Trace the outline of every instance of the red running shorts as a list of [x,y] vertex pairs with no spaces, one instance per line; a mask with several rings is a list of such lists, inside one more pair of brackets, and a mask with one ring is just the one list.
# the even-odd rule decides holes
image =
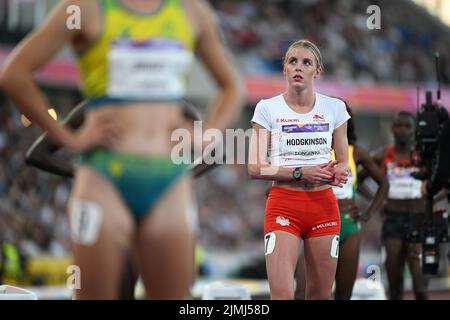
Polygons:
[[340,216],[337,200],[331,188],[319,191],[308,192],[292,190],[284,188],[273,186],[270,191],[266,204],[265,214],[264,233],[265,234],[275,231],[285,231],[303,239],[328,235],[340,235]]

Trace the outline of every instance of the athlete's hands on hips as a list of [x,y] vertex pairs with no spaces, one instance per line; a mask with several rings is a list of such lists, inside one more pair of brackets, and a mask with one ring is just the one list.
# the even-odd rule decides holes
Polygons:
[[333,173],[330,168],[334,165],[335,161],[331,161],[322,165],[302,167],[302,180],[310,184],[328,184],[332,183],[334,178]]
[[360,216],[359,220],[363,222],[366,222],[370,220],[371,218],[375,213],[374,211],[373,213],[373,210],[368,209],[365,214],[360,214]]
[[359,210],[358,206],[357,206],[353,204],[348,207],[347,206],[347,211],[350,216],[354,221],[358,221],[362,219],[362,216],[360,211]]
[[123,128],[117,119],[109,115],[97,115],[94,117],[88,117],[83,126],[71,134],[71,138],[68,147],[72,150],[78,153],[81,153],[97,147],[113,148],[123,132]]

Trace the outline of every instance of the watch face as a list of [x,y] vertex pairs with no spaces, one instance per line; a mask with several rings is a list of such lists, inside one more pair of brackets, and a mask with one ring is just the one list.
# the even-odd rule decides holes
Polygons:
[[294,176],[295,178],[299,178],[301,174],[300,170],[297,168],[295,169],[294,170]]

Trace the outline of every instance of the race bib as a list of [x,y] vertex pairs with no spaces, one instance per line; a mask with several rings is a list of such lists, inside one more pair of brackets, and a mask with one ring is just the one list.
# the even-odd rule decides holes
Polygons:
[[388,177],[390,186],[389,189],[389,199],[417,199],[422,197],[421,188],[422,183],[420,180],[413,178],[411,174],[413,172],[408,168],[401,168],[397,167],[390,170],[388,170]]
[[329,123],[323,123],[321,124],[301,124],[283,125],[280,144],[281,157],[295,160],[300,162],[313,159],[322,158],[329,158],[332,142],[332,135],[329,131]]
[[150,99],[161,100],[182,98],[185,93],[184,76],[193,58],[192,53],[186,50],[181,43],[172,40],[162,39],[154,39],[144,42],[138,42],[128,39],[122,39],[112,42],[109,53],[109,71],[108,96],[115,97],[123,97],[141,99]]

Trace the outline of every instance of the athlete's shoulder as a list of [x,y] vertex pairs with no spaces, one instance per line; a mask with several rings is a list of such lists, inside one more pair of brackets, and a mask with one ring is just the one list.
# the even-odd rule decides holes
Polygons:
[[98,2],[102,0],[63,0],[61,4],[65,7],[66,7],[68,12],[70,12],[73,8],[74,7],[70,8],[70,6],[75,6],[81,9],[87,9],[92,8],[98,6]]
[[384,161],[387,155],[391,149],[392,147],[392,145],[386,145],[388,146],[384,146],[380,147],[371,153],[372,158],[378,162],[380,162],[379,163]]
[[324,102],[325,104],[335,106],[344,106],[345,108],[345,102],[341,99],[339,98],[326,95],[316,92],[316,97]]
[[[197,40],[204,43],[206,47],[211,48],[211,35],[221,34],[220,25],[219,19],[214,9],[211,4],[204,0],[179,0],[182,4],[187,15],[190,23],[194,29],[197,36]],[[215,36],[212,37],[215,39]],[[222,37],[221,35],[219,39]]]
[[215,12],[211,4],[204,0],[180,0],[180,1],[184,6],[186,8],[191,11],[194,15],[196,19],[200,19],[200,21],[205,18],[214,20],[214,22],[218,22],[216,20]]
[[66,22],[71,20],[69,18],[74,18],[79,15],[79,19],[81,24],[80,28],[75,29],[84,29],[93,19],[97,19],[100,12],[101,4],[101,0],[62,0],[54,9],[58,15],[64,16]]
[[82,22],[84,17],[88,16],[88,10],[90,10],[97,6],[97,1],[89,0],[62,0],[55,5],[50,12],[48,16],[51,17],[57,16],[60,17],[60,16],[65,18],[65,22],[70,17],[80,16]]
[[368,159],[371,158],[369,151],[364,147],[361,145],[357,144],[353,144],[353,154],[354,158],[360,160],[364,158],[364,159]]
[[259,103],[263,104],[268,106],[275,105],[279,104],[283,102],[283,99],[282,94],[280,94],[269,98],[263,99],[260,100]]
[[[369,151],[363,146],[359,144],[355,143],[351,145],[353,145],[354,152],[366,153],[369,154]],[[350,144],[349,145],[350,147]]]
[[264,114],[267,119],[268,119],[279,114],[278,112],[282,97],[282,95],[278,95],[270,98],[262,99],[256,104],[255,109],[255,114]]

